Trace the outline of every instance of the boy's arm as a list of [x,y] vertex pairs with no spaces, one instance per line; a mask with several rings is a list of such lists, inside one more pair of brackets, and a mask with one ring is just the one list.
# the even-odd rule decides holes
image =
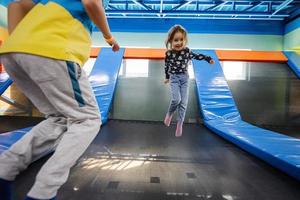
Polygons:
[[18,24],[30,10],[34,7],[35,3],[31,0],[21,0],[19,1],[10,3],[8,6],[8,11],[7,9],[8,16],[7,14],[8,22],[8,30],[9,34],[12,33],[15,28]]
[[113,48],[113,50],[118,50],[119,48],[118,44],[113,37],[110,31],[105,13],[105,11],[102,5],[102,1],[100,0],[81,0],[84,7],[89,17],[101,31],[107,43],[111,45]]

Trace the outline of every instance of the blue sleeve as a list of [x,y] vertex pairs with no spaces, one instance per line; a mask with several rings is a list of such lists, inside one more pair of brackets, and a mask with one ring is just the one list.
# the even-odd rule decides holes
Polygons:
[[109,4],[109,0],[102,0],[102,5],[105,10],[107,8]]
[[32,0],[33,3],[37,4],[42,0]]

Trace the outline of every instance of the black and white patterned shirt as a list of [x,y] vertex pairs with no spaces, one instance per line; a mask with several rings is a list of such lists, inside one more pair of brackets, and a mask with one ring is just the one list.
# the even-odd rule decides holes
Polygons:
[[165,75],[166,79],[169,79],[170,75],[171,74],[175,74],[186,73],[188,69],[188,65],[190,60],[192,59],[203,60],[203,59],[207,61],[208,62],[210,62],[211,58],[210,56],[205,56],[207,55],[193,53],[188,47],[185,48],[179,51],[173,50],[168,50],[165,55]]

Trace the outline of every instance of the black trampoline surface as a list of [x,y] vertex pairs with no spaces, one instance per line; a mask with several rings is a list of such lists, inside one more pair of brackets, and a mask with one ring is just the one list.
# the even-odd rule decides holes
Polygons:
[[[208,199],[219,200],[300,200],[300,184],[294,179],[254,157],[216,135],[212,133],[200,124],[184,124],[183,136],[179,138],[174,137],[175,123],[168,128],[161,123],[157,122],[126,121],[110,120],[103,126],[99,134],[83,155],[72,169],[67,183],[59,190],[58,195],[59,200],[169,200],[181,199],[188,200]],[[14,200],[22,200],[33,183],[35,175],[43,163],[47,160],[49,156],[34,163],[25,171],[18,176],[14,186]]]
[[0,116],[0,134],[3,133],[19,129],[28,127],[33,126],[45,119],[41,117],[36,117],[18,116]]

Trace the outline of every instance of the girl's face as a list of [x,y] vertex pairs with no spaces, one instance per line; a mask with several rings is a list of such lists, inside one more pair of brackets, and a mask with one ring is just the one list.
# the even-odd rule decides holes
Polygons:
[[186,42],[184,36],[181,32],[177,31],[179,32],[176,32],[174,36],[172,42],[171,40],[172,49],[174,49],[174,50],[178,51],[182,50],[185,46]]

